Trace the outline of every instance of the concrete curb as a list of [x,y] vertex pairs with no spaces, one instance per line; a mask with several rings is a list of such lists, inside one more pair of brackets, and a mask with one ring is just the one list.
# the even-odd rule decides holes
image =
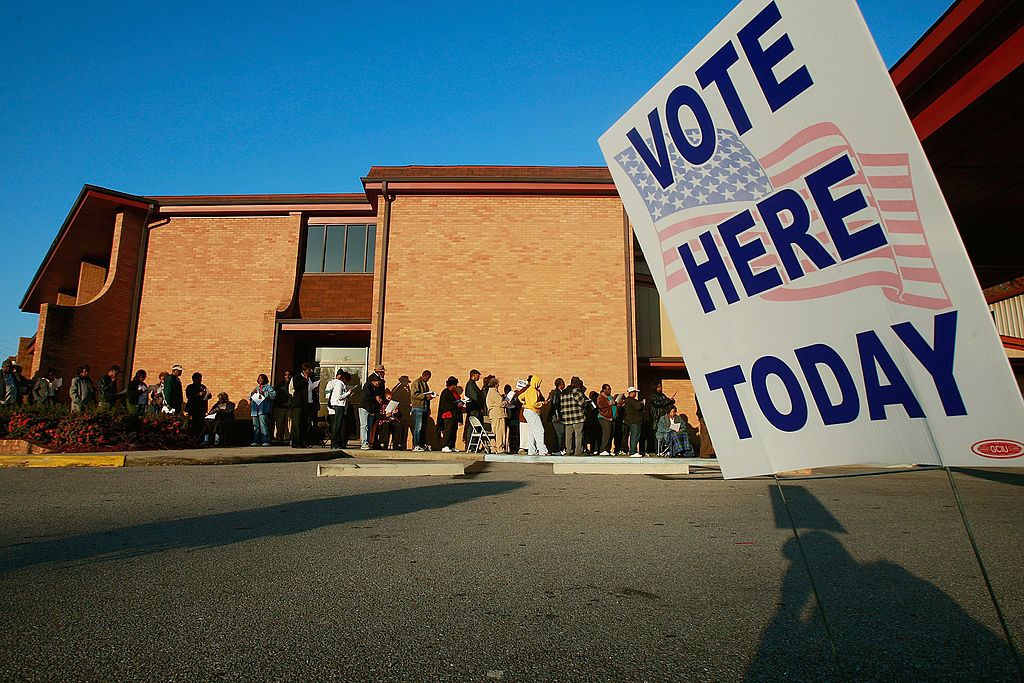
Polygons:
[[58,454],[56,455],[46,455],[0,456],[0,468],[42,468],[65,467],[124,467],[126,458],[124,454]]

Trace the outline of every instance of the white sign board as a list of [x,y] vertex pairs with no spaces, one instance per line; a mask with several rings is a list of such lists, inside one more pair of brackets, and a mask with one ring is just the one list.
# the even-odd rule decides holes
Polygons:
[[600,139],[600,145],[671,320],[726,477],[742,477],[810,467],[860,463],[1024,466],[1024,405],[956,227],[891,80],[853,0],[744,0]]

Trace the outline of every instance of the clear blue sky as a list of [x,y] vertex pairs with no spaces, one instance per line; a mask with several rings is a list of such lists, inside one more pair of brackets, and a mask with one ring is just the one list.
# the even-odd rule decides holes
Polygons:
[[[18,337],[34,334],[37,316],[17,312],[18,303],[83,183],[139,194],[270,193],[359,191],[359,178],[374,164],[482,164],[601,165],[596,138],[731,9],[731,0],[696,0],[656,2],[371,2],[121,3],[37,3],[0,0],[0,237],[6,245],[0,299],[0,356],[15,352]],[[948,7],[950,0],[859,0],[886,63],[892,65]]]

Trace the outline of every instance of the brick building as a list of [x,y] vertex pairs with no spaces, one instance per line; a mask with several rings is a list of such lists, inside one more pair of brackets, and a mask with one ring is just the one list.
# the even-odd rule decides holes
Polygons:
[[[390,381],[431,368],[438,384],[450,373],[464,380],[474,366],[507,382],[534,372],[548,380],[579,374],[590,388],[608,382],[619,390],[650,377],[656,366],[642,353],[675,345],[666,327],[646,324],[647,312],[661,313],[645,291],[638,296],[646,310],[637,313],[636,277],[645,285],[644,266],[607,169],[581,167],[372,167],[360,194],[241,196],[135,196],[91,186],[83,188],[26,294],[21,309],[40,312],[35,339],[24,339],[30,370],[53,367],[66,378],[84,361],[100,372],[113,365],[155,373],[181,362],[187,375],[198,369],[211,389],[244,398],[262,371],[275,377],[305,360],[316,360],[324,367],[346,367],[362,376],[378,361],[387,363]],[[690,402],[692,391],[687,386],[679,397]]]

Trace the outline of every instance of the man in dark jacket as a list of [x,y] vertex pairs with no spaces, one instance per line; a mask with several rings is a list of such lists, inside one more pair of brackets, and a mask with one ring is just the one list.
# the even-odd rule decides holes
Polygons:
[[164,407],[175,413],[181,413],[184,398],[182,385],[180,379],[184,368],[179,364],[175,364],[172,368],[171,372],[164,378]]
[[380,365],[378,370],[371,374],[363,386],[359,411],[360,415],[360,422],[361,450],[369,450],[375,435],[373,427],[381,412],[384,399],[384,379],[377,373],[384,371]]
[[291,377],[286,388],[286,393],[289,397],[286,404],[289,413],[290,425],[290,447],[295,448],[305,448],[309,421],[307,415],[309,404],[308,396],[309,384],[305,371],[308,364],[303,364],[302,368],[303,372]]
[[289,416],[289,403],[292,396],[291,383],[292,373],[289,369],[283,372],[283,380],[274,387],[275,395],[273,409],[273,416],[275,428],[275,439],[283,444],[290,441]]
[[465,408],[467,417],[465,422],[463,438],[465,443],[469,443],[469,436],[472,430],[468,416],[474,416],[482,422],[483,396],[478,383],[482,374],[476,369],[471,369],[469,379],[465,387],[464,396],[466,400]]
[[675,403],[674,395],[670,397],[663,393],[663,386],[661,380],[657,380],[652,385],[652,393],[647,400],[647,413],[645,417],[645,437],[644,442],[647,446],[647,451],[657,451],[657,440],[655,434],[659,421]]
[[98,383],[98,397],[100,407],[109,409],[114,407],[117,397],[117,378],[122,372],[119,366],[113,365],[104,376],[101,377]]
[[643,447],[640,437],[644,416],[644,407],[637,397],[638,391],[636,387],[629,387],[624,403],[624,429],[628,430],[629,438],[627,447],[631,457],[642,457]]
[[442,447],[442,452],[457,452],[455,445],[459,415],[459,398],[457,394],[458,379],[451,375],[446,381],[446,387],[440,395],[438,403],[438,424],[441,436],[440,440]]

